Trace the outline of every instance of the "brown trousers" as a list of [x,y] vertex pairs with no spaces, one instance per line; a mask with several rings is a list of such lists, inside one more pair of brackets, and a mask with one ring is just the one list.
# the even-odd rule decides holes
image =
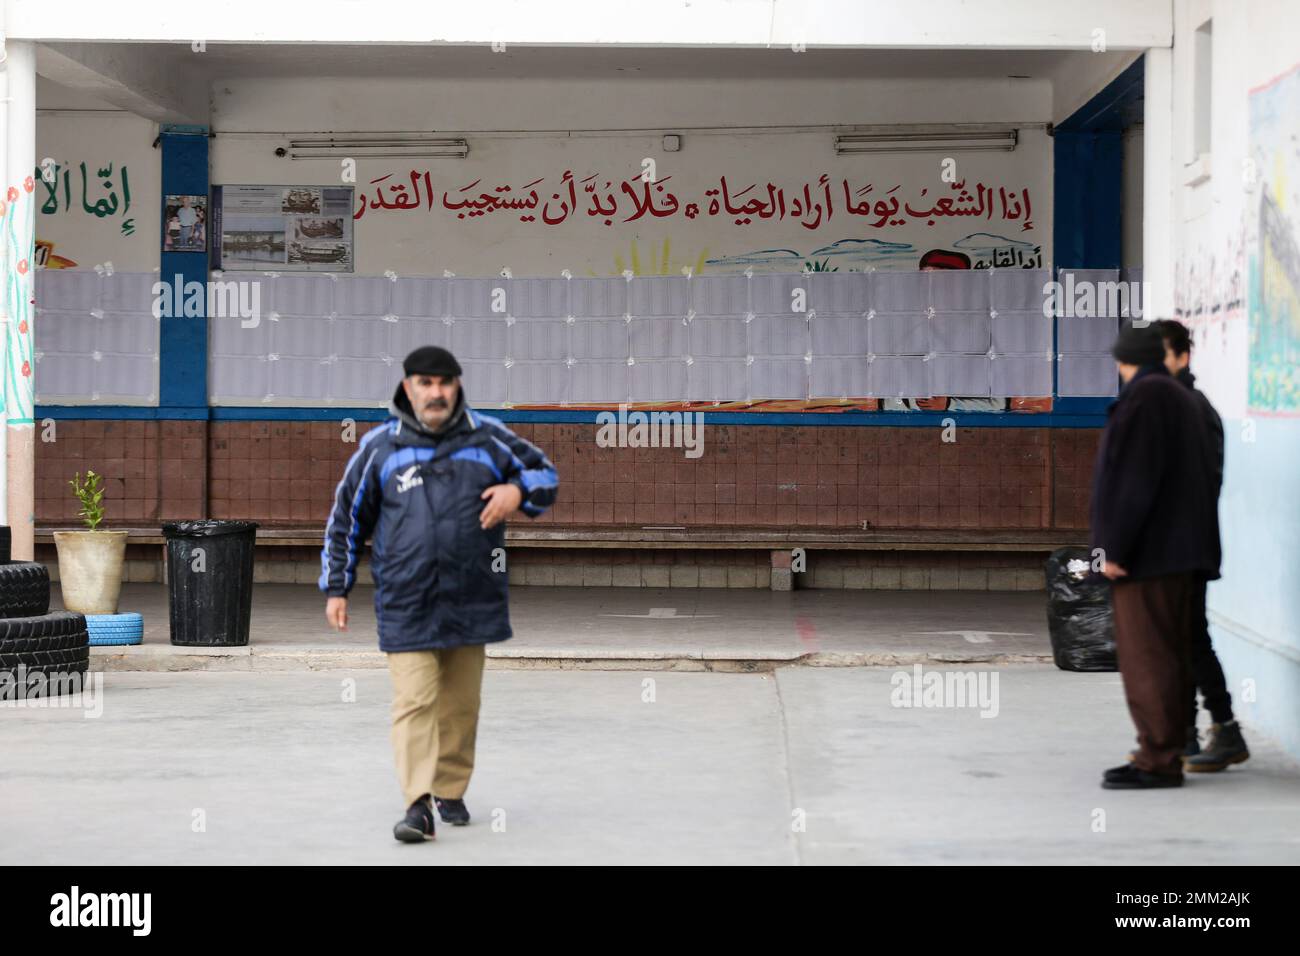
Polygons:
[[1186,746],[1190,640],[1195,583],[1191,574],[1177,574],[1136,581],[1115,580],[1112,590],[1117,658],[1130,713],[1137,730],[1138,749],[1134,766],[1152,773],[1182,775],[1181,757]]
[[398,777],[407,807],[426,794],[443,798],[462,799],[473,771],[485,654],[485,645],[470,645],[441,650],[388,653],[388,662],[394,690],[391,734]]

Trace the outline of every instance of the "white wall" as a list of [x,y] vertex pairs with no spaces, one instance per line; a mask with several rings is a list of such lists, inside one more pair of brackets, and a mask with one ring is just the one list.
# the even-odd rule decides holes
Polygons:
[[[38,179],[36,239],[54,242],[54,254],[75,262],[77,269],[90,269],[111,262],[116,271],[149,272],[159,266],[160,150],[151,146],[159,131],[155,123],[42,82],[38,87],[38,109],[36,127],[37,163],[49,157],[57,163],[53,198],[45,184]],[[116,196],[116,211],[110,213],[100,201],[108,202]],[[87,168],[83,186],[81,163]],[[99,170],[112,170],[102,177]]]
[[[1293,239],[1300,238],[1300,171],[1294,153],[1295,117],[1300,116],[1300,96],[1283,106],[1293,131],[1281,150],[1264,155],[1251,120],[1252,93],[1300,64],[1300,8],[1288,0],[1256,0],[1250,3],[1197,1],[1176,3],[1174,153],[1175,299],[1195,335],[1193,369],[1226,420],[1226,470],[1220,517],[1224,543],[1224,578],[1209,590],[1214,634],[1240,712],[1282,740],[1294,754],[1300,749],[1300,562],[1300,499],[1296,494],[1300,462],[1300,417],[1249,407],[1248,394],[1252,308],[1259,308],[1259,289],[1249,281],[1257,251],[1261,191],[1269,191],[1284,208],[1285,225]],[[1213,15],[1212,148],[1209,179],[1195,186],[1185,184],[1192,111],[1192,33],[1205,17]],[[1245,161],[1261,158],[1253,185]],[[1243,681],[1253,681],[1255,701],[1245,700]],[[1288,277],[1295,295],[1300,275]]]
[[[918,256],[931,248],[952,248],[976,232],[1005,238],[991,243],[1040,250],[1042,267],[1050,264],[1051,206],[1051,141],[1039,127],[1051,118],[1051,88],[1045,81],[683,80],[671,82],[626,81],[615,84],[557,80],[533,82],[267,79],[219,82],[213,93],[213,183],[339,183],[342,169],[337,160],[292,161],[272,155],[294,132],[432,130],[470,140],[469,159],[363,159],[357,164],[357,191],[375,196],[371,180],[392,174],[380,187],[429,171],[436,207],[402,210],[367,209],[356,222],[357,273],[495,275],[505,267],[516,276],[594,275],[678,273],[684,265],[700,271],[797,270],[804,261],[829,259],[843,271],[877,267],[915,268]],[[936,197],[958,195],[942,178],[939,154],[835,155],[832,126],[902,123],[1026,123],[1017,151],[954,154],[957,178],[992,188],[996,209],[991,218],[900,216],[908,222],[875,227],[878,216],[850,216],[844,208],[843,179],[855,190],[870,185],[869,202],[894,192],[917,209],[930,209]],[[579,181],[594,176],[602,194],[606,181],[621,203],[611,225],[586,214],[590,199],[578,188],[582,212],[557,226],[525,222],[505,210],[463,220],[442,206],[442,197],[477,182],[471,196],[501,186],[520,187],[540,178],[540,200],[547,201],[559,188],[566,169]],[[717,188],[724,174],[733,193],[755,186],[737,202],[767,193],[767,183],[785,189],[787,216],[738,226],[732,216],[709,216],[707,190]],[[624,179],[637,180],[645,158],[654,159],[661,184],[679,197],[680,210],[669,217],[625,223],[630,201],[619,188]],[[822,174],[828,176],[833,211],[809,229],[790,210],[806,183],[816,199]],[[1032,228],[1001,216],[1001,190],[1030,192]],[[660,142],[667,131],[683,135],[682,152],[664,153]],[[873,240],[904,245],[895,258],[882,259]],[[854,255],[832,255],[826,248],[845,240],[855,244]],[[702,209],[693,220],[684,213],[692,200]]]

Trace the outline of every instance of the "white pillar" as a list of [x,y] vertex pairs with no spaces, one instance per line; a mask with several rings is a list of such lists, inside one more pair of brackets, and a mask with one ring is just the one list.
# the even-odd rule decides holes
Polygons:
[[[0,202],[4,202],[8,183],[7,145],[8,139],[8,71],[0,64]],[[0,525],[8,525],[7,484],[7,412],[2,389],[0,389]],[[6,294],[0,294],[0,369],[4,369],[7,350],[8,322],[8,300]],[[4,218],[0,216],[0,283],[9,272],[9,246],[4,227]]]
[[12,531],[12,559],[32,560],[34,553],[34,389],[32,337],[34,286],[34,239],[36,188],[34,179],[36,102],[34,45],[29,41],[8,41],[5,46],[8,99],[5,148],[7,175],[3,185],[6,210],[2,220],[8,251],[3,285],[9,319],[5,327],[6,351],[3,369],[7,440],[7,488],[8,522]]
[[1175,269],[1174,183],[1175,163],[1173,128],[1173,50],[1168,48],[1147,49],[1145,56],[1143,155],[1143,278],[1152,301],[1143,303],[1145,319],[1173,318]]

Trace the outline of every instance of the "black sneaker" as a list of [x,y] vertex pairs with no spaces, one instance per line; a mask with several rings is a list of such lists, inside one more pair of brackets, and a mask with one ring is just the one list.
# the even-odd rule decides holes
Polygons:
[[462,799],[439,798],[435,796],[434,800],[442,820],[444,823],[456,826],[466,826],[470,821],[470,815]]
[[1104,772],[1102,787],[1106,789],[1148,789],[1180,787],[1184,784],[1183,774],[1155,774],[1140,769],[1129,763],[1120,767],[1112,768]]
[[1244,762],[1250,756],[1237,720],[1226,723],[1212,725],[1209,741],[1204,751],[1183,761],[1186,772],[1218,772],[1226,769],[1229,765]]
[[435,825],[431,808],[427,796],[416,801],[408,808],[405,818],[394,826],[394,836],[398,841],[412,843],[435,840]]

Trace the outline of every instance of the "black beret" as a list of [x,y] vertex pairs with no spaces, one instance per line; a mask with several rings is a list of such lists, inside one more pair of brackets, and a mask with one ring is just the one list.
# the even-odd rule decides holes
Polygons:
[[456,377],[462,375],[462,369],[454,356],[446,349],[436,346],[423,346],[412,351],[404,360],[403,367],[405,376],[423,375]]
[[1152,323],[1147,323],[1139,327],[1129,323],[1123,326],[1111,350],[1115,359],[1123,363],[1140,366],[1162,364],[1165,356],[1164,342],[1159,329]]

